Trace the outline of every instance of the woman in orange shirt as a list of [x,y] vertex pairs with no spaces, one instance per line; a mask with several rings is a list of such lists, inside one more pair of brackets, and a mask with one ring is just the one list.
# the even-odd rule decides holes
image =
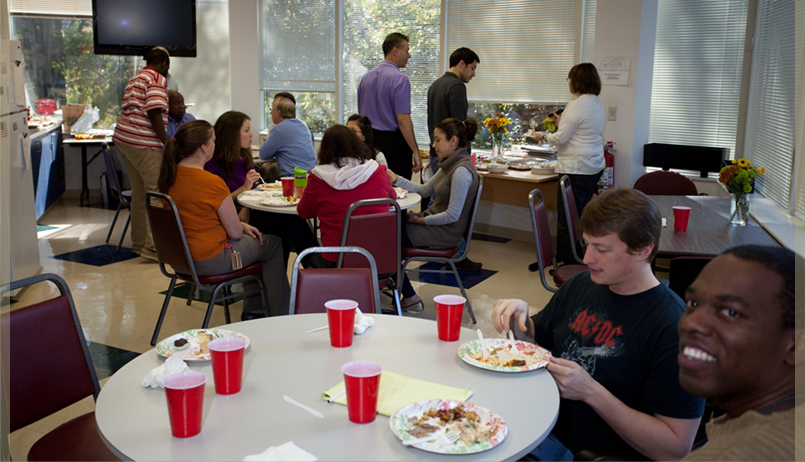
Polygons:
[[[221,178],[204,170],[205,163],[211,159],[215,148],[215,134],[212,126],[207,121],[197,120],[184,123],[166,145],[158,186],[160,192],[168,194],[176,204],[184,229],[192,257],[199,275],[212,275],[232,272],[232,253],[239,252],[244,267],[258,261],[262,264],[262,277],[269,294],[268,312],[273,316],[289,313],[290,290],[283,260],[281,241],[275,236],[262,234],[253,226],[240,221],[228,188]],[[265,313],[259,296],[251,296],[244,301],[242,320],[260,317]]]

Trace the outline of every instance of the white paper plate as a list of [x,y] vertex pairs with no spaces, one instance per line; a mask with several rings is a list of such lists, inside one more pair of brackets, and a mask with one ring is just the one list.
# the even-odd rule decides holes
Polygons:
[[[195,329],[186,331],[169,337],[158,343],[155,348],[157,353],[163,357],[167,358],[175,354],[181,355],[185,361],[205,361],[210,360],[210,353],[197,355],[198,345],[194,340],[197,334],[202,332],[211,334],[216,338],[239,338],[245,340],[247,349],[250,345],[250,341],[248,337],[242,334],[229,330],[213,328],[214,329]],[[189,344],[181,348],[174,347],[174,342],[181,338],[187,339]]]

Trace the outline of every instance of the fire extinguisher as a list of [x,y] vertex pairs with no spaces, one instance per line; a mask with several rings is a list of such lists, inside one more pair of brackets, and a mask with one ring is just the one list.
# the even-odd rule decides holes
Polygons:
[[597,194],[600,194],[604,191],[614,186],[614,163],[615,157],[614,142],[608,140],[604,148],[605,167],[598,182]]

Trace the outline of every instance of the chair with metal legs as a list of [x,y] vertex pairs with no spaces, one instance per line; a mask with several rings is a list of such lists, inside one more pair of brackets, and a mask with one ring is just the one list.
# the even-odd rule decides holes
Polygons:
[[113,196],[118,200],[118,206],[108,232],[105,243],[108,243],[114,228],[120,212],[123,207],[129,209],[129,214],[115,252],[119,252],[129,227],[131,219],[130,205],[131,203],[131,190],[122,190],[119,182],[117,163],[112,152],[106,143],[102,143],[102,152],[106,169],[106,176],[108,184]]

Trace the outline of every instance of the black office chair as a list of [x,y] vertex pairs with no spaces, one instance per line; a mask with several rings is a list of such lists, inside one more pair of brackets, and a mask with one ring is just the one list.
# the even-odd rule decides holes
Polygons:
[[114,228],[120,212],[123,207],[129,209],[129,214],[115,252],[119,252],[129,227],[131,219],[130,206],[132,198],[132,190],[123,190],[118,182],[119,178],[117,174],[118,170],[115,157],[106,143],[102,143],[102,150],[106,171],[106,175],[108,184],[113,196],[118,200],[118,206],[114,217],[109,229],[105,242],[108,243]]

